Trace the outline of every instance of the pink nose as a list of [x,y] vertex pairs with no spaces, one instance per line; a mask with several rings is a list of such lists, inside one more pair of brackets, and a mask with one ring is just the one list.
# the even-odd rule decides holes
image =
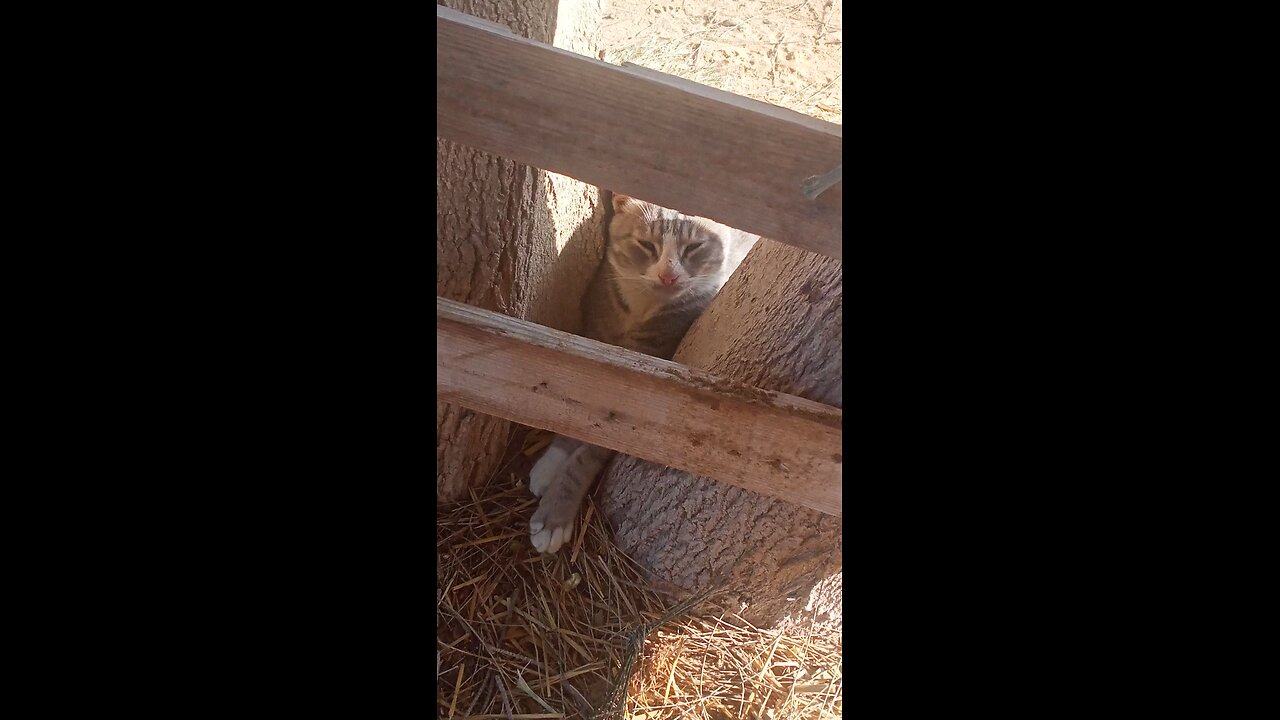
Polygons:
[[673,275],[669,276],[665,274],[660,274],[659,277],[663,285],[670,286],[676,284],[677,280],[677,276]]

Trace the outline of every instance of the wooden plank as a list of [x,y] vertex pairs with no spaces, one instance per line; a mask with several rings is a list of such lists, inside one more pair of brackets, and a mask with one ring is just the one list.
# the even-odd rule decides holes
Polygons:
[[842,163],[841,126],[644,68],[615,66],[495,29],[495,25],[437,5],[437,136],[606,188],[836,258],[842,257],[842,181],[812,201],[804,196],[804,181],[812,176],[825,176]]
[[841,512],[842,410],[792,396],[725,382],[705,372],[437,297],[437,399],[585,441],[838,516]]

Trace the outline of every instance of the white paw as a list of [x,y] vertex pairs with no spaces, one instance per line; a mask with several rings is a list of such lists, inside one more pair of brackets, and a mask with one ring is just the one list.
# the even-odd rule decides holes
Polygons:
[[552,443],[531,470],[529,487],[531,492],[536,496],[541,497],[554,480],[561,472],[569,457],[568,453],[556,443]]
[[535,525],[531,520],[531,540],[534,547],[537,551],[554,555],[562,546],[568,545],[572,537],[576,522],[571,520],[567,526],[545,527],[538,525],[538,530],[534,530]]
[[576,524],[576,518],[578,507],[576,503],[571,506],[557,502],[555,496],[548,496],[543,498],[538,509],[530,520],[531,541],[535,549],[541,552],[553,554],[571,541]]

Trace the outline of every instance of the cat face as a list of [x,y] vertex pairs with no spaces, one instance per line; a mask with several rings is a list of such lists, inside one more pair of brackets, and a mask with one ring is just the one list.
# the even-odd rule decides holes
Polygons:
[[694,287],[718,284],[724,259],[728,228],[707,219],[686,215],[622,195],[613,194],[614,215],[609,226],[609,258],[622,281],[640,283],[662,295],[674,296]]

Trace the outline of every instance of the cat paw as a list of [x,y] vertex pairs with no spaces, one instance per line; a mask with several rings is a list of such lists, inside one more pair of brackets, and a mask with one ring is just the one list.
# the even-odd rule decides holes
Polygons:
[[576,525],[576,516],[578,508],[576,504],[570,509],[558,502],[551,496],[546,496],[530,520],[531,543],[538,552],[553,554],[570,542]]
[[529,488],[533,495],[541,497],[560,474],[569,457],[568,453],[557,443],[553,443],[531,469],[530,476]]

